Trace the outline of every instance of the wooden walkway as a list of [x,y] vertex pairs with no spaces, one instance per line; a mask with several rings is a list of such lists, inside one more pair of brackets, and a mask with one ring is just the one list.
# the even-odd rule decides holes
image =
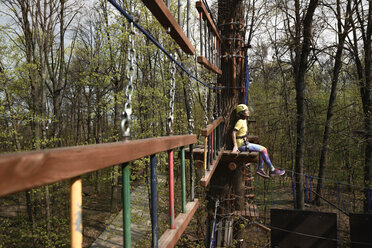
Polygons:
[[[146,233],[151,232],[151,226],[149,210],[149,202],[147,188],[145,185],[139,185],[131,194],[131,224],[132,246],[133,248],[141,240]],[[112,221],[107,223],[107,228],[90,247],[93,248],[123,248],[123,223],[122,210]],[[165,181],[165,175],[164,178]]]

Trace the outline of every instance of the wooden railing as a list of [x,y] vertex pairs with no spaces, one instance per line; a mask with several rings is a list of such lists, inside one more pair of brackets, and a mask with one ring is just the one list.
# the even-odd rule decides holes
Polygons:
[[223,136],[222,136],[224,120],[222,117],[219,117],[205,128],[201,130],[201,135],[204,136],[204,158],[203,162],[204,170],[205,171],[204,176],[201,180],[200,184],[203,186],[207,186],[222,155],[224,150],[223,145]]
[[[151,167],[151,213],[153,247],[174,247],[198,207],[198,200],[194,199],[186,204],[186,189],[184,147],[197,142],[196,135],[181,135],[124,142],[53,149],[30,152],[24,152],[0,155],[0,196],[6,195],[65,180],[71,178],[71,247],[82,247],[82,186],[81,175],[103,169],[121,163],[123,171],[123,231],[124,247],[131,247],[131,237],[130,228],[131,224],[130,203],[130,162],[150,155]],[[169,153],[169,158],[170,228],[158,239],[157,208],[157,195],[156,154],[165,151]],[[182,212],[175,219],[174,208],[173,159],[173,152],[174,148],[181,148],[182,187]]]

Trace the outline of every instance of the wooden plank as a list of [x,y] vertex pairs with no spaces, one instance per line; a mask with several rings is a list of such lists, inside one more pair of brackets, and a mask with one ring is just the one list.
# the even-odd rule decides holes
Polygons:
[[147,156],[197,142],[197,135],[181,135],[179,136],[171,136],[130,141],[128,142],[120,142],[96,145],[92,145],[54,149],[50,149],[32,152],[23,152],[10,154],[0,155],[0,196],[2,196],[71,178],[87,173],[99,170],[114,165],[135,160]]
[[[258,157],[259,153],[257,152],[234,152],[234,153],[230,150],[224,150],[221,159],[221,161],[227,162],[231,162],[232,161],[237,163],[241,162],[244,163],[248,163],[252,162],[253,163],[257,163],[258,161]],[[204,160],[204,149],[202,148],[197,147],[193,149],[193,155],[195,160]],[[189,150],[185,149],[187,158],[190,158],[190,155]]]
[[237,163],[257,163],[258,161],[258,157],[259,153],[257,152],[232,152],[231,150],[228,150],[224,151],[221,161],[225,161],[228,162],[233,161]]
[[220,75],[222,75],[222,70],[217,67],[214,65],[207,59],[203,56],[199,56],[197,57],[197,61],[200,65],[201,64],[208,69]]
[[207,20],[210,26],[219,40],[220,42],[221,40],[221,38],[219,33],[212,19],[204,5],[205,4],[201,1],[197,1],[196,3],[196,7],[199,13],[202,12],[203,14],[203,18]]
[[151,12],[165,29],[166,30],[170,29],[170,35],[177,43],[186,54],[194,55],[195,51],[193,46],[174,17],[165,4],[162,0],[141,0]]
[[207,127],[201,130],[201,135],[204,136],[208,136],[218,125],[224,121],[224,118],[223,117],[219,117],[215,120],[211,123],[212,124],[207,125]]
[[160,238],[158,242],[158,247],[161,248],[170,248],[174,247],[183,233],[192,218],[196,211],[199,205],[198,199],[194,199],[194,201],[192,202],[188,202],[186,206],[186,213],[183,213],[179,214],[175,220],[175,229],[167,229]]
[[208,184],[213,175],[214,172],[223,154],[224,148],[222,148],[217,157],[211,164],[210,169],[209,171],[205,171],[205,175],[204,176],[200,181],[200,185],[204,187],[206,187]]

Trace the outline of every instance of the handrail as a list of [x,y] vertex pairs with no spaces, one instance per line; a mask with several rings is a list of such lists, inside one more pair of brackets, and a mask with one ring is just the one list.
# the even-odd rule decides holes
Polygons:
[[204,176],[199,183],[203,186],[207,186],[215,170],[222,155],[224,149],[222,145],[223,143],[223,139],[222,135],[224,118],[223,117],[219,117],[210,124],[205,128],[201,130],[201,135],[204,136],[204,157],[203,161],[204,171]]
[[63,180],[73,178],[91,172],[106,168],[113,165],[131,161],[154,154],[170,150],[174,148],[188,145],[197,142],[196,135],[182,135],[178,136],[173,136],[130,141],[104,144],[52,149],[30,152],[24,152],[0,155],[0,196],[2,196],[36,187],[53,183]]
[[223,117],[220,117],[218,118],[211,123],[212,124],[207,125],[207,127],[201,130],[201,135],[206,136],[208,136],[220,123],[224,121]]

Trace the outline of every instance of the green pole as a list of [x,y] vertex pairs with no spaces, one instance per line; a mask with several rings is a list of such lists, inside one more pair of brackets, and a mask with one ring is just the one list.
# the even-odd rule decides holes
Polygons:
[[130,167],[129,163],[126,163],[122,164],[122,170],[123,174],[122,177],[123,183],[122,181],[123,186],[122,190],[123,196],[123,224],[124,230],[123,235],[124,247],[127,248],[131,248],[131,219],[130,198]]
[[183,147],[181,147],[181,174],[182,192],[182,213],[186,213],[186,183],[185,166],[185,148]]

